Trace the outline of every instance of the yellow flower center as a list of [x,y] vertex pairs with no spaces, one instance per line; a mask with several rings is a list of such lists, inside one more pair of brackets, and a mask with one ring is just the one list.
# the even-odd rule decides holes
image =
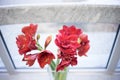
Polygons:
[[82,43],[80,42],[82,41],[79,37],[77,41],[78,43]]

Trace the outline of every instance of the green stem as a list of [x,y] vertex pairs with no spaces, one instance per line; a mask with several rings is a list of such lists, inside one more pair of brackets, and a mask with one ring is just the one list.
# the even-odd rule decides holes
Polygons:
[[57,59],[56,64],[52,59],[51,65],[50,63],[50,67],[52,72],[52,77],[55,77],[52,79],[57,80],[66,80],[67,73],[67,69],[66,67],[63,71],[57,72],[56,71],[56,67],[59,63],[59,59]]
[[59,64],[60,61],[57,57],[56,66]]
[[42,51],[43,49],[41,45],[40,45],[38,41],[36,42],[38,43],[36,43],[38,47],[38,50]]
[[52,70],[56,70],[55,69],[56,66],[54,61],[52,59],[50,66]]
[[64,70],[60,72],[56,72],[56,74],[54,80],[66,80],[67,78],[67,68],[65,69]]
[[55,74],[55,68],[56,66],[54,61],[52,59],[50,66],[52,72],[53,78]]

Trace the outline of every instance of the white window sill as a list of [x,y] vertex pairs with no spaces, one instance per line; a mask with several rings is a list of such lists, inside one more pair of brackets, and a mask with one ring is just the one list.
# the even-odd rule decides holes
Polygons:
[[[8,75],[7,73],[0,73],[0,80],[49,80],[49,74],[47,73],[20,73],[12,75]],[[68,78],[67,76],[68,79],[66,80],[119,80],[120,78],[120,74],[109,75],[103,74],[96,74],[98,73],[90,74],[92,73],[85,74],[79,73],[75,72],[77,73],[68,73]]]

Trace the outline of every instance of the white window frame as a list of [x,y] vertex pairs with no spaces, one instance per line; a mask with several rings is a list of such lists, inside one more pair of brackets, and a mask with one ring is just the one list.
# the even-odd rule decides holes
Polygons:
[[115,43],[113,47],[112,54],[110,58],[109,63],[107,69],[107,73],[111,74],[115,72],[115,70],[117,67],[120,57],[120,24],[118,27],[118,33],[116,34],[118,34],[116,38]]
[[7,70],[9,74],[14,74],[15,73],[15,69],[13,65],[9,55],[8,56],[8,52],[5,45],[3,39],[2,41],[2,36],[0,31],[0,46],[1,44],[0,48],[0,52],[1,50],[0,55],[2,60],[5,66],[5,67]]
[[[107,68],[108,69],[95,69],[94,70],[92,69],[93,70],[89,69],[85,70],[87,69],[82,70],[82,69],[76,72],[84,73],[90,73],[88,72],[95,73],[103,73],[110,74],[114,73],[115,70],[117,66],[118,60],[119,62],[120,54],[120,48],[119,50],[120,46],[120,24],[117,32],[117,34],[114,44],[113,49],[111,54],[112,54],[109,61]],[[21,72],[19,73],[24,72],[24,69],[23,71],[16,70],[12,63],[11,59],[8,53],[8,49],[7,51],[6,46],[3,40],[1,34],[0,36],[0,52],[1,50],[0,55],[2,60],[5,66],[5,68],[6,68],[8,73],[11,74],[15,74],[16,72],[18,73]],[[27,71],[28,73],[29,71],[31,72],[38,72],[40,71],[36,70],[33,71],[29,69],[29,70],[28,72],[26,69],[25,72]],[[75,72],[77,71],[72,70],[70,71]]]

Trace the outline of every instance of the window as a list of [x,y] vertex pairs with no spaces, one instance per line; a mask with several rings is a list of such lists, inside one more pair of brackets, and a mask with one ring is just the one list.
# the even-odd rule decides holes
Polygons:
[[[53,36],[53,38],[51,43],[48,47],[52,52],[53,50],[56,55],[57,51],[57,48],[54,43],[54,39],[57,32],[63,25],[69,25],[67,26],[73,25],[77,26],[77,27],[82,29],[85,33],[86,34],[88,34],[90,42],[90,45],[91,47],[87,54],[89,56],[87,57],[79,57],[78,60],[78,65],[74,67],[70,67],[70,69],[107,69],[108,64],[111,57],[112,48],[114,47],[115,40],[117,36],[118,32],[117,34],[118,28],[118,24],[114,24],[98,23],[64,23],[39,23],[38,26],[39,26],[38,29],[37,34],[40,33],[42,41],[41,39],[40,41],[41,45],[43,45],[45,40],[47,36],[47,35],[52,34]],[[26,64],[26,62],[23,62],[22,59],[23,57],[19,55],[18,50],[16,43],[16,39],[17,35],[21,34],[21,29],[24,25],[25,26],[30,24],[15,24],[13,25],[6,25],[0,26],[1,33],[2,37],[2,39],[5,43],[7,50],[8,48],[8,53],[10,58],[12,62],[15,67],[15,69],[39,69],[39,64],[38,66],[37,61],[32,67],[28,67]],[[46,70],[47,66],[46,67],[44,70]]]

